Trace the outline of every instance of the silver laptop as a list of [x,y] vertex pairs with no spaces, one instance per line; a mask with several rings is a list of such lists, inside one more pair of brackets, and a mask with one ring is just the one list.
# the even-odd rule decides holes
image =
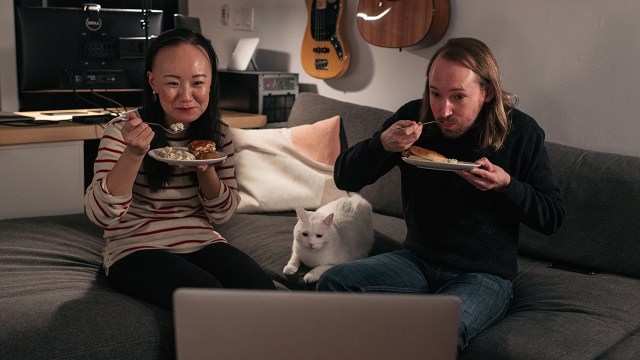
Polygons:
[[179,289],[174,294],[174,312],[177,360],[211,359],[254,360],[322,359],[341,360],[437,359],[452,360],[458,356],[456,348],[460,307],[459,299],[451,296],[419,295],[327,293],[307,292],[193,289]]

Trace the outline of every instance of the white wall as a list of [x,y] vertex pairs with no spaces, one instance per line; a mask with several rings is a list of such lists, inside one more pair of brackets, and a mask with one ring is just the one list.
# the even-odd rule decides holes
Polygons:
[[[537,119],[546,131],[549,140],[590,149],[640,156],[639,86],[640,68],[640,0],[598,0],[451,0],[451,23],[443,41],[451,37],[470,36],[480,38],[492,48],[500,63],[505,89],[520,95],[520,108]],[[298,72],[302,83],[315,85],[320,94],[348,101],[394,110],[408,100],[420,97],[425,80],[424,72],[435,47],[401,51],[371,46],[361,38],[354,18],[359,1],[347,0],[346,14],[348,23],[344,31],[349,40],[352,63],[348,72],[341,78],[324,81],[308,76],[301,67],[300,54],[302,39],[306,24],[307,9],[304,0],[189,0],[189,14],[201,18],[203,33],[212,39],[220,58],[221,64],[225,66],[238,38],[256,36],[261,38],[257,61],[261,69]],[[223,3],[232,8],[253,7],[255,15],[254,31],[238,31],[222,24],[220,14]]]
[[0,12],[0,109],[6,111],[18,111],[17,78],[17,74],[15,50],[15,29],[13,13],[13,0],[0,0],[0,9],[5,9]]
[[[451,23],[443,41],[450,37],[473,36],[485,41],[493,50],[501,66],[505,88],[521,96],[520,108],[536,118],[546,131],[549,140],[590,149],[640,156],[639,89],[640,79],[640,0],[603,0],[451,0]],[[308,76],[300,65],[300,50],[307,17],[307,9],[303,0],[188,0],[189,15],[201,17],[203,33],[212,39],[224,68],[238,38],[257,36],[261,38],[257,61],[261,69],[298,72],[301,83],[316,86],[319,94],[348,101],[394,110],[408,100],[420,97],[424,83],[424,73],[429,59],[437,46],[415,50],[386,49],[369,45],[360,36],[354,19],[358,0],[346,0],[347,25],[344,30],[349,41],[352,63],[348,72],[341,78],[324,81]],[[11,0],[0,0],[0,7],[6,10],[0,13],[0,104],[3,110],[17,110],[14,36]],[[253,31],[238,31],[221,24],[220,14],[223,3],[232,8],[254,7],[255,23]]]

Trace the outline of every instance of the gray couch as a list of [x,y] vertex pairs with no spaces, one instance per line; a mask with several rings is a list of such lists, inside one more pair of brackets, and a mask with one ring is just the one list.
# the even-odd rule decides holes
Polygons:
[[[568,216],[564,226],[556,235],[545,237],[522,227],[518,277],[514,281],[514,301],[506,318],[472,340],[459,359],[640,359],[640,236],[640,158],[590,151],[548,142],[552,165],[564,197]],[[101,269],[101,231],[86,220],[84,214],[0,221],[0,359],[165,359],[173,357],[173,333],[171,312],[118,293],[109,285]],[[261,213],[257,214],[239,214],[218,229],[231,243],[253,256],[283,289],[310,290],[301,280],[302,272],[286,278],[281,271],[290,256],[291,233],[296,220],[294,213]],[[380,109],[347,103],[303,92],[297,98],[289,119],[289,126],[309,123],[338,114],[342,116],[345,146],[370,136],[391,113]],[[406,232],[401,215],[398,173],[394,170],[375,184],[363,189],[362,194],[373,204],[376,241],[373,253],[399,248]],[[574,271],[548,267],[552,264],[566,263],[583,267]],[[592,276],[581,272],[596,272]]]

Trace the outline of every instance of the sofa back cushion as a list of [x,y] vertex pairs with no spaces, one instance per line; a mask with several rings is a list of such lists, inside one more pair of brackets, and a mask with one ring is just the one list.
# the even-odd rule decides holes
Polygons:
[[547,147],[549,152],[552,168],[563,197],[567,216],[566,221],[558,232],[550,237],[541,235],[523,226],[521,230],[520,250],[521,254],[553,261],[561,261],[611,272],[640,278],[640,267],[637,262],[640,252],[640,200],[640,158],[636,157],[586,150],[564,145],[548,142]]
[[[521,226],[520,252],[525,255],[556,262],[565,262],[640,278],[640,269],[637,258],[640,253],[640,233],[638,223],[640,219],[640,158],[636,157],[585,150],[548,141],[547,145],[553,170],[564,200],[568,218],[559,232],[549,237],[533,231],[525,226]],[[288,126],[307,124],[339,114],[342,120],[342,135],[343,147],[349,146],[369,137],[381,127],[382,123],[393,114],[389,111],[345,102],[310,93],[301,93],[297,97],[288,120]],[[377,182],[362,189],[361,194],[371,202],[375,212],[402,217],[399,170],[395,168]]]
[[[341,138],[343,150],[360,141],[371,137],[393,113],[386,110],[341,101],[329,98],[313,93],[299,93],[289,114],[287,126],[291,127],[310,123],[337,115],[341,116],[342,124],[342,131]],[[400,172],[395,168],[375,183],[365,187],[360,192],[371,204],[374,211],[382,214],[402,217],[402,211],[400,187]]]

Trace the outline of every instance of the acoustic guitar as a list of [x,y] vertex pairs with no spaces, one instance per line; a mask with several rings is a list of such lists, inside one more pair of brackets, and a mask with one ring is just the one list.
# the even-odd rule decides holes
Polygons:
[[346,4],[346,0],[305,0],[308,11],[308,20],[302,43],[301,57],[303,69],[310,75],[316,78],[325,79],[335,78],[344,74],[349,66],[350,56],[345,39],[341,32]]
[[360,0],[358,5],[356,18],[359,31],[364,39],[371,44],[382,47],[395,48],[422,47],[434,45],[443,37],[449,25],[450,13],[450,5],[449,0]]

